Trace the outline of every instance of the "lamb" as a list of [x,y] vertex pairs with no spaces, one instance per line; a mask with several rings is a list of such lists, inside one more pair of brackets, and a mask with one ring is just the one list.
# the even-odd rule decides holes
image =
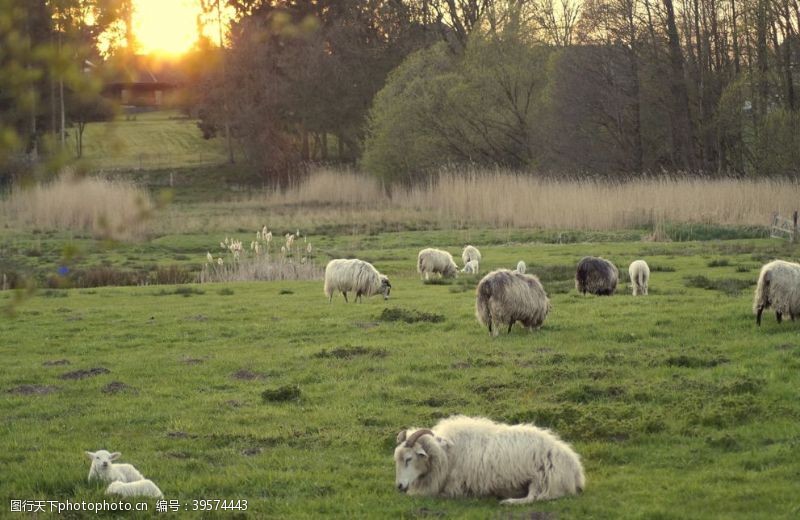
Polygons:
[[466,245],[462,253],[462,259],[465,264],[473,260],[479,263],[482,259],[482,256],[479,250],[475,247],[471,245]]
[[109,453],[107,450],[99,450],[95,452],[85,451],[86,455],[92,460],[92,462],[88,476],[89,481],[96,479],[106,482],[120,481],[121,482],[132,482],[144,479],[144,477],[133,465],[125,463],[111,463],[116,460],[121,456],[120,452]]
[[398,434],[394,455],[396,466],[396,486],[398,490],[413,495],[453,497],[468,496],[496,496],[504,499],[502,504],[525,504],[541,500],[549,500],[582,492],[585,487],[585,475],[579,456],[553,433],[530,424],[507,425],[486,419],[457,415],[442,420],[432,429],[406,429]]
[[650,271],[648,264],[643,260],[636,260],[629,265],[629,274],[631,282],[633,296],[648,294],[648,286]]
[[781,323],[784,314],[788,314],[793,321],[800,313],[800,264],[779,260],[775,260],[763,266],[760,272],[754,298],[753,311],[756,316],[756,322],[760,327],[762,313],[765,308],[773,307],[775,311],[777,322]]
[[126,482],[115,481],[110,483],[106,490],[106,494],[115,494],[127,497],[135,497],[140,496],[156,498],[163,498],[164,495],[154,482],[148,479],[143,479],[133,482],[124,483]]
[[537,277],[504,269],[499,269],[488,274],[479,282],[476,292],[476,316],[480,324],[488,326],[490,333],[494,336],[499,335],[501,325],[508,324],[508,333],[516,321],[520,322],[526,327],[532,330],[539,327],[544,321],[551,307],[544,289]]
[[618,270],[614,264],[609,261],[599,257],[594,257],[588,256],[581,259],[577,266],[575,281],[576,289],[584,295],[588,292],[597,295],[612,295],[615,291],[619,279]]
[[456,276],[457,270],[457,266],[454,261],[452,256],[449,252],[437,249],[427,248],[422,250],[418,253],[417,272],[424,276],[425,280],[429,280],[429,275],[438,273],[443,277],[447,278]]
[[348,302],[347,293],[352,291],[356,293],[355,301],[361,301],[363,295],[370,296],[381,293],[386,301],[388,299],[392,287],[388,277],[380,273],[370,263],[357,259],[335,259],[328,263],[325,271],[324,292],[331,303],[334,292],[339,291],[343,294],[345,301]]
[[479,260],[468,260],[465,265],[461,272],[469,274],[478,274],[479,270]]
[[520,260],[517,265],[516,270],[517,273],[524,274],[526,273],[526,265],[524,261]]

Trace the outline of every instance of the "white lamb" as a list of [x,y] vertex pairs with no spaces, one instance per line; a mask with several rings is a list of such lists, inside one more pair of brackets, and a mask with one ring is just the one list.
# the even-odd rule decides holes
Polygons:
[[517,273],[524,274],[526,273],[526,265],[524,261],[520,260],[517,265],[516,270]]
[[324,292],[331,302],[334,293],[338,291],[342,293],[347,303],[347,292],[356,292],[356,301],[361,301],[363,295],[370,296],[381,293],[386,301],[389,297],[391,286],[388,277],[378,272],[370,263],[357,259],[335,259],[328,263],[325,271]]
[[115,494],[127,497],[135,497],[140,496],[156,498],[163,498],[164,495],[153,481],[146,479],[128,483],[117,481],[110,483],[106,490],[106,494]]
[[144,477],[133,465],[125,463],[120,463],[116,464],[112,462],[121,456],[120,452],[111,453],[105,450],[99,450],[95,452],[85,452],[92,462],[88,476],[88,480],[91,481],[95,479],[107,482],[119,481],[124,482],[132,482],[144,479]]
[[496,496],[504,499],[503,504],[522,504],[576,494],[585,488],[585,477],[579,456],[553,433],[530,424],[508,425],[494,422],[485,418],[474,418],[457,415],[440,421],[432,430],[413,428],[399,432],[394,454],[396,465],[396,486],[398,490],[414,495],[456,497],[465,496]]
[[478,263],[482,260],[482,256],[479,250],[475,247],[471,245],[466,245],[462,253],[462,259],[465,264],[473,260],[478,262]]
[[469,274],[478,274],[479,270],[479,260],[468,260],[465,265],[461,272]]
[[648,264],[643,260],[636,260],[629,265],[629,273],[632,289],[633,296],[648,294],[648,286],[650,274],[650,270]]
[[452,256],[449,252],[432,248],[427,248],[422,250],[418,253],[417,270],[428,281],[430,274],[439,274],[445,278],[455,277],[457,273],[457,266],[454,261]]

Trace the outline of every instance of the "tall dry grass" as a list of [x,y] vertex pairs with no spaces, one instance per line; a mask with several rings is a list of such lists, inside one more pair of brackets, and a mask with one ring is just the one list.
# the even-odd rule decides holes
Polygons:
[[154,206],[146,190],[125,182],[92,177],[79,177],[66,172],[52,181],[28,187],[15,187],[5,200],[0,200],[0,214],[8,221],[20,227],[44,230],[77,230],[90,232],[94,237],[121,240],[137,239],[145,236],[147,229],[145,218]]

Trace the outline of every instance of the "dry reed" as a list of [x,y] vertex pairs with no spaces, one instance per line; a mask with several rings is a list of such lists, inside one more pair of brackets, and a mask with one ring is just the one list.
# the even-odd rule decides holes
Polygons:
[[53,181],[29,187],[15,187],[5,201],[0,201],[0,214],[8,221],[23,227],[48,230],[75,230],[88,231],[95,237],[128,240],[144,237],[147,230],[145,218],[154,206],[146,191],[129,183],[93,177],[78,177],[66,172]]

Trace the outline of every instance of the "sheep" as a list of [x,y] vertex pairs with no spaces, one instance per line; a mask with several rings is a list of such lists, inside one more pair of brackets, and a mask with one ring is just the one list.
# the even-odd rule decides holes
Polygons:
[[427,248],[422,250],[418,253],[417,268],[418,273],[424,276],[425,280],[428,280],[431,273],[437,273],[446,278],[452,277],[456,276],[457,270],[457,266],[454,261],[452,256],[449,252],[437,249]]
[[612,295],[615,291],[619,279],[618,270],[614,264],[609,261],[599,257],[594,257],[588,256],[581,259],[577,266],[575,281],[576,289],[584,295],[588,292],[597,295]]
[[488,326],[490,334],[494,336],[499,335],[501,325],[508,324],[508,333],[516,321],[520,322],[526,327],[532,330],[539,327],[544,321],[551,307],[544,289],[537,277],[504,269],[500,269],[489,273],[479,282],[476,291],[476,316],[480,324]]
[[394,455],[396,466],[396,486],[399,491],[414,495],[454,497],[467,496],[495,496],[503,499],[502,504],[525,504],[540,500],[548,500],[582,492],[585,487],[585,475],[579,456],[553,433],[530,424],[509,425],[495,422],[485,418],[456,415],[442,420],[431,429],[406,429],[398,434]]
[[462,259],[465,264],[473,260],[479,263],[482,259],[482,256],[479,250],[475,247],[471,245],[467,245],[463,250],[462,255]]
[[362,295],[371,296],[375,294],[383,294],[384,300],[388,299],[392,287],[388,277],[378,272],[370,263],[357,259],[335,259],[328,263],[325,270],[324,292],[331,303],[334,292],[341,291],[347,303],[347,293],[353,290],[356,294],[355,301],[362,301]]
[[648,294],[648,285],[650,274],[650,270],[648,264],[643,260],[636,260],[631,263],[628,270],[631,282],[632,292],[633,296]]
[[127,497],[135,497],[140,496],[156,498],[163,498],[164,495],[154,482],[148,479],[143,479],[133,482],[124,483],[126,482],[115,481],[110,483],[106,490],[105,494],[115,494]]
[[520,260],[517,265],[516,268],[516,272],[520,273],[521,274],[525,274],[526,272],[526,265],[524,261]]
[[86,451],[85,453],[92,461],[88,476],[88,482],[97,479],[106,482],[120,481],[123,482],[132,482],[144,479],[144,477],[133,465],[125,463],[111,463],[116,460],[121,456],[120,452],[111,453],[105,450],[99,450],[95,452]]
[[478,274],[479,270],[479,260],[470,260],[466,262],[464,267],[461,271],[462,273],[473,274]]
[[779,260],[775,260],[763,266],[760,272],[754,298],[753,311],[756,316],[756,325],[761,326],[761,316],[764,309],[773,307],[775,311],[777,322],[781,323],[784,314],[788,314],[793,321],[800,313],[800,264]]

